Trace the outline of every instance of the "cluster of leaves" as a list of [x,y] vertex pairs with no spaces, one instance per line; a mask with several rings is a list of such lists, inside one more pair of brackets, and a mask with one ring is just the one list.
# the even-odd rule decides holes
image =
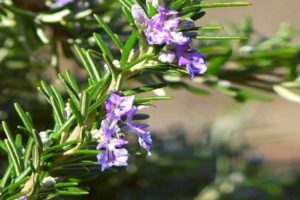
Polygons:
[[[3,106],[13,100],[18,102],[20,101],[32,110],[38,113],[43,110],[29,105],[36,105],[40,104],[35,89],[38,81],[42,79],[53,82],[57,79],[56,72],[61,71],[60,67],[68,67],[60,64],[69,58],[79,64],[79,61],[75,55],[73,48],[74,44],[79,44],[83,46],[97,47],[95,43],[90,42],[91,34],[96,31],[100,32],[99,27],[91,14],[96,14],[108,22],[112,30],[120,36],[127,35],[123,30],[126,25],[125,20],[121,20],[121,8],[118,2],[113,0],[108,3],[99,1],[77,1],[61,8],[53,9],[46,6],[45,1],[33,0],[28,1],[12,0],[0,1],[0,19],[1,23],[0,30],[0,62],[1,70],[0,77],[2,81],[0,85],[1,93],[0,101],[2,106],[1,111],[10,112],[9,105]],[[76,79],[83,76],[76,74]],[[2,114],[0,119],[6,118]],[[8,113],[9,117],[13,114]],[[70,64],[74,65],[74,62]]]

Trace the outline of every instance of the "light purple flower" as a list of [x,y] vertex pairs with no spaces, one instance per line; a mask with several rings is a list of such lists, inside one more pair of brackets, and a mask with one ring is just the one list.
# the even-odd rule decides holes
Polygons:
[[166,63],[174,63],[175,59],[176,61],[176,57],[175,53],[169,50],[162,50],[160,53],[159,57],[158,58],[161,62]]
[[148,21],[149,20],[145,12],[141,6],[137,4],[133,5],[131,9],[132,15],[134,19],[134,21],[137,27],[143,30],[145,29]]
[[151,136],[149,132],[145,130],[148,126],[147,124],[139,123],[133,123],[133,118],[139,109],[133,105],[134,96],[122,96],[115,92],[112,92],[105,103],[105,107],[107,112],[106,118],[102,120],[101,125],[101,132],[100,141],[96,148],[103,151],[97,155],[98,164],[99,162],[102,167],[102,171],[113,166],[127,166],[128,154],[127,150],[123,147],[129,143],[125,138],[125,133],[135,133],[138,137],[139,143],[141,147],[145,149],[149,152],[152,145],[152,141]]
[[113,148],[110,148],[98,154],[97,158],[99,163],[101,163],[101,170],[103,171],[108,168],[110,168],[113,166],[127,166],[128,155],[128,151],[124,148],[117,149]]
[[56,0],[56,2],[50,6],[52,7],[50,8],[60,8],[74,1],[75,0]]
[[147,27],[144,31],[145,34],[147,39],[148,43],[152,45],[161,45],[166,43],[170,43],[182,44],[186,43],[189,39],[189,38],[184,36],[181,32],[177,32],[174,30],[178,28],[180,23],[180,19],[177,15],[177,11],[172,10],[159,6],[158,9],[158,14],[157,14],[150,19],[148,20]]
[[139,135],[139,140],[138,138],[140,146],[147,150],[149,155],[151,154],[150,151],[150,150],[152,147],[152,138],[150,132],[145,132]]
[[14,200],[27,200],[27,196],[25,195],[22,196]]
[[[103,119],[101,123],[101,128],[102,134],[103,134],[99,143],[97,147],[98,150],[107,148],[110,146],[112,146],[116,148],[120,148],[128,144],[128,141],[124,140],[121,133],[119,133],[119,129],[116,123],[118,121],[114,121],[110,122],[111,121],[107,119]],[[114,136],[117,136],[115,139]]]
[[119,119],[132,109],[133,102],[134,98],[134,96],[121,96],[114,92],[112,92],[109,97],[105,103],[105,105],[107,113],[108,118],[112,120],[114,119],[117,120]]
[[178,62],[179,65],[181,66],[185,66],[188,72],[191,76],[193,79],[195,75],[206,73],[207,67],[203,58],[203,55],[199,52],[193,49],[192,50],[188,44],[184,44],[186,45],[176,45],[175,50],[176,48],[175,52]]
[[149,125],[144,123],[133,123],[132,120],[133,116],[135,115],[138,110],[134,105],[134,108],[128,114],[126,120],[127,131],[130,133],[132,132],[136,134],[139,138],[139,143],[141,147],[145,149],[146,149],[149,153],[152,146],[152,141],[150,132],[145,130],[145,129],[149,127]]
[[101,129],[103,133],[103,135],[100,142],[97,147],[98,150],[103,150],[103,152],[99,153],[97,157],[98,158],[98,162],[100,163],[102,167],[102,171],[113,166],[126,166],[127,164],[128,155],[127,150],[123,148],[124,146],[128,144],[128,141],[116,136],[118,136],[118,129],[116,124],[114,120],[111,124],[108,119],[106,119],[102,121],[101,125]]

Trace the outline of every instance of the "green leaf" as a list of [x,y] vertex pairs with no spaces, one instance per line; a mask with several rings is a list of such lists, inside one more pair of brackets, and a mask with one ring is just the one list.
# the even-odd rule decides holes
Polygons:
[[13,167],[15,171],[17,176],[19,176],[21,173],[21,167],[18,152],[17,154],[17,149],[14,149],[13,147],[7,139],[4,140],[4,141],[6,145],[7,151],[8,149],[8,154],[11,159],[13,163]]
[[64,110],[64,102],[62,97],[58,90],[52,85],[50,86],[55,98],[56,102],[57,102],[61,112],[65,111]]
[[55,184],[55,188],[60,188],[73,186],[77,186],[80,184],[77,182],[60,182]]
[[54,117],[56,121],[59,125],[62,125],[64,121],[63,113],[62,112],[57,104],[54,99],[54,97],[50,96],[50,101],[53,111]]
[[39,151],[41,151],[43,147],[43,144],[41,138],[39,134],[36,130],[33,129],[32,133],[34,141],[35,144]]
[[31,121],[25,113],[24,111],[18,103],[14,103],[15,110],[16,110],[21,120],[28,131],[31,132],[31,131],[33,127]]
[[133,31],[127,41],[123,50],[123,51],[120,62],[121,63],[121,67],[123,68],[127,68],[128,60],[131,50],[133,49],[136,43],[137,39],[137,32],[135,31]]
[[106,44],[105,42],[99,34],[93,33],[95,34],[93,34],[96,41],[103,54],[107,56],[111,62],[114,60],[113,56],[109,48]]
[[123,45],[124,46],[118,36],[111,31],[111,30],[103,20],[98,16],[94,14],[94,16],[99,24],[105,31],[110,38],[119,49],[123,49]]
[[74,103],[72,99],[69,99],[69,103],[72,111],[72,114],[74,114],[77,120],[81,127],[83,124],[83,117],[80,112],[79,107],[77,107],[75,103]]
[[95,79],[97,82],[101,80],[101,76],[99,70],[99,68],[95,65],[91,55],[91,52],[87,51],[85,52],[88,62],[90,63],[92,72],[94,77],[95,77]]
[[81,114],[83,117],[88,115],[87,114],[89,104],[89,100],[87,94],[87,92],[85,91],[83,91],[80,99],[80,106],[81,104],[80,110]]
[[142,62],[145,62],[154,58],[155,56],[155,54],[151,53],[152,54],[147,54],[140,57],[131,62],[130,61],[127,65],[127,67],[129,70],[132,66],[133,67],[138,64]]
[[66,121],[65,122],[56,132],[51,135],[51,139],[52,138],[56,140],[60,137],[60,136],[68,127],[72,125],[72,124],[76,118],[75,115],[73,115]]
[[0,187],[1,186],[3,188],[5,187],[9,178],[10,177],[14,167],[14,165],[10,163],[5,172],[5,173],[1,179]]
[[79,93],[80,91],[77,83],[76,80],[72,74],[69,70],[66,70],[65,74],[66,80],[67,80],[69,84],[76,93]]
[[80,58],[88,73],[90,77],[93,81],[94,83],[100,80],[100,75],[96,69],[94,68],[96,68],[91,58],[89,57],[88,59],[86,52],[87,51],[82,48],[80,48],[76,45],[75,44],[75,49],[80,57]]
[[55,93],[53,93],[51,88],[45,81],[41,81],[41,88],[44,94],[46,94],[46,96],[50,103],[50,97],[55,95],[53,94]]
[[7,149],[5,144],[1,139],[0,142],[0,148],[5,152],[7,152]]
[[208,31],[217,30],[221,30],[224,28],[221,26],[202,26],[198,27],[194,27],[190,29],[184,30],[182,31],[195,31],[193,30]]
[[122,7],[123,14],[124,14],[126,18],[129,23],[129,25],[134,26],[135,25],[134,20],[131,13],[130,9],[129,9],[124,6],[125,7]]
[[140,93],[152,91],[156,89],[162,88],[167,86],[167,83],[161,83],[157,84],[148,85],[140,87],[139,87],[132,89],[131,89],[124,91],[124,95],[127,96],[138,94]]
[[244,40],[248,38],[241,36],[240,36],[196,36],[195,39],[204,40]]
[[3,141],[5,142],[5,143],[9,154],[14,164],[15,170],[17,175],[19,175],[22,169],[21,167],[21,163],[20,156],[18,152],[17,145],[16,147],[15,141],[9,128],[6,122],[3,121],[2,124],[4,131],[8,139]]
[[36,145],[34,145],[32,155],[32,163],[34,167],[35,171],[36,170],[39,168],[41,159],[41,152],[40,147],[39,147]]
[[78,107],[79,105],[79,99],[77,91],[76,93],[76,88],[68,82],[66,80],[63,76],[59,74],[58,76],[62,83],[65,87],[70,97],[74,102]]
[[32,170],[31,171],[31,167],[27,167],[18,177],[14,182],[17,183],[21,182],[23,178],[24,179],[28,174],[29,176],[29,172],[30,174]]
[[69,187],[64,190],[61,190],[57,189],[56,192],[61,195],[87,195],[89,192],[84,189],[76,187]]
[[231,7],[244,6],[248,6],[252,4],[248,2],[216,2],[214,3],[202,3],[198,5],[194,5],[185,7],[181,10],[189,10],[189,11],[202,8],[202,9],[205,8],[209,8],[226,7]]
[[68,150],[72,148],[81,142],[83,141],[80,140],[74,140],[66,142],[65,142],[61,144],[55,145],[50,147],[45,151],[43,152],[43,156],[45,156],[51,153],[52,152],[58,153],[56,152],[59,151],[64,151]]
[[136,97],[134,101],[135,103],[139,104],[150,103],[155,100],[169,100],[173,98],[169,96],[152,96],[150,97]]
[[25,167],[29,166],[30,162],[30,159],[32,154],[32,150],[34,145],[34,141],[32,137],[30,137],[27,143],[25,151],[24,161],[24,165]]

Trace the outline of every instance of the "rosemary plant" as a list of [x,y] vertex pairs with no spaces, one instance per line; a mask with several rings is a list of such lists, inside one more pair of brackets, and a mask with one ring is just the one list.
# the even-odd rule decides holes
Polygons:
[[[220,7],[247,6],[247,2],[204,3],[200,0],[149,1],[139,0],[124,0],[105,2],[92,1],[87,4],[83,1],[62,0],[43,2],[34,7],[29,2],[0,0],[0,7],[6,17],[13,22],[21,21],[30,24],[29,30],[39,38],[39,46],[50,46],[52,63],[59,73],[59,61],[58,44],[62,45],[63,52],[72,58],[74,48],[77,54],[76,60],[81,62],[88,75],[88,80],[83,84],[78,84],[76,77],[69,71],[57,74],[66,96],[58,87],[42,81],[39,85],[38,90],[51,106],[53,125],[51,129],[38,130],[30,114],[17,103],[13,105],[22,122],[15,133],[6,122],[1,122],[7,139],[0,140],[0,148],[8,156],[8,164],[0,183],[0,200],[29,199],[56,199],[62,196],[86,195],[89,191],[83,182],[97,177],[102,171],[127,166],[129,156],[133,156],[139,150],[129,146],[137,139],[141,149],[151,155],[152,139],[147,124],[139,122],[149,117],[138,112],[140,109],[150,107],[155,100],[167,100],[172,98],[164,95],[150,96],[141,93],[156,91],[168,85],[172,87],[183,87],[191,91],[202,95],[208,93],[204,89],[192,85],[183,77],[188,77],[208,85],[234,97],[238,100],[245,100],[249,98],[266,99],[259,95],[255,95],[231,84],[224,84],[224,80],[241,83],[231,75],[242,74],[241,70],[220,69],[228,61],[232,51],[226,40],[239,39],[242,47],[246,45],[249,32],[237,32],[231,36],[216,35],[213,31],[220,29],[220,26],[198,26],[194,22],[205,15],[203,9]],[[235,58],[238,62],[247,63],[254,59],[262,59],[257,51],[266,49],[271,44],[266,42],[265,45],[256,46],[253,51],[256,54],[235,54]],[[132,89],[126,84],[133,80],[139,81],[140,86]],[[195,40],[204,41],[201,53],[196,49]],[[24,50],[28,59],[37,48]],[[224,47],[220,55],[214,57],[219,45]],[[53,40],[47,37],[47,31],[52,31]],[[254,68],[247,76],[261,69]],[[294,63],[288,63],[289,67],[294,70]],[[295,70],[288,74],[294,78]],[[21,30],[28,29],[20,23]],[[33,35],[24,34],[25,39]],[[294,48],[290,55],[295,56]],[[201,34],[207,31],[213,34]],[[207,57],[211,62],[205,62]],[[207,76],[202,76],[207,70]],[[10,28],[4,26],[5,31]]]

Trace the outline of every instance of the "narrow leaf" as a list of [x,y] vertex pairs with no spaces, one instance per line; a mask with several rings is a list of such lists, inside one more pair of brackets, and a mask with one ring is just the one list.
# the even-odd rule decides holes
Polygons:
[[112,54],[109,48],[106,44],[105,42],[99,34],[93,33],[95,34],[93,34],[96,41],[103,54],[104,54],[111,60],[109,61],[113,61],[113,59],[114,59]]
[[129,56],[131,51],[134,47],[137,40],[137,32],[135,31],[134,30],[128,39],[125,45],[121,58],[120,63],[121,63],[121,67],[126,68]]
[[123,49],[123,45],[121,41],[117,35],[113,33],[109,27],[107,25],[99,16],[95,15],[94,16],[99,24],[105,31],[110,38],[119,49]]

